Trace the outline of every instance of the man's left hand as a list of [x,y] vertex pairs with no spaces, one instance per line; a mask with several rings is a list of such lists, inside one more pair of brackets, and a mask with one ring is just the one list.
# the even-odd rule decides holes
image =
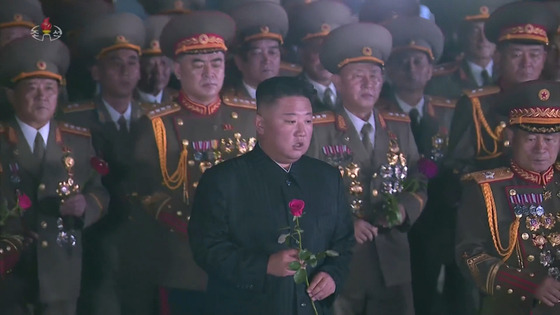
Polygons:
[[322,300],[326,298],[335,292],[336,286],[335,282],[329,274],[325,272],[319,272],[312,280],[307,290],[307,292],[312,300],[313,301],[317,301]]

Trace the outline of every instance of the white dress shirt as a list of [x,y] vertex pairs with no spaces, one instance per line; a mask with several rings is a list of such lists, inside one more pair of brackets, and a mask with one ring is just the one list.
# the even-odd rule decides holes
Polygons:
[[156,103],[160,104],[162,102],[163,90],[161,91],[156,95],[155,95],[148,93],[143,92],[138,89],[138,91],[137,89],[138,95],[141,101],[145,102]]
[[256,89],[252,87],[243,81],[242,82],[246,90],[252,99],[256,99]]
[[111,120],[115,123],[117,130],[119,130],[119,126],[118,121],[121,116],[121,114],[125,118],[127,125],[127,127],[130,131],[131,110],[131,104],[129,103],[126,111],[122,114],[117,111],[104,100],[102,100],[103,103],[109,113]]
[[49,134],[50,126],[50,121],[38,130],[25,123],[16,117],[16,120],[21,129],[25,139],[29,146],[32,154],[34,150],[34,143],[38,131],[40,133],[45,143],[45,149],[47,144]]
[[395,94],[395,98],[400,108],[408,115],[412,109],[417,109],[419,114],[418,118],[421,119],[423,116],[423,109],[425,101],[423,96],[421,99],[415,106],[411,106],[401,99]]
[[482,67],[478,65],[467,60],[467,63],[472,74],[476,82],[479,87],[483,86],[484,82],[482,75],[482,71],[485,70],[488,72],[490,78],[492,78],[493,60],[491,60],[485,68]]
[[358,117],[353,114],[345,108],[344,109],[348,116],[357,132],[360,137],[360,140],[362,140],[363,136],[361,132],[362,129],[365,124],[369,122],[372,126],[372,131],[370,134],[370,140],[373,148],[375,144],[375,134],[376,128],[374,115],[373,111],[372,113],[367,121],[365,121]]
[[337,94],[335,85],[331,82],[328,86],[325,86],[311,79],[305,74],[306,79],[312,84],[315,89],[320,100],[323,101],[325,92],[327,88],[331,88],[330,89],[332,93],[332,97],[331,99],[333,104],[337,104],[336,103]]

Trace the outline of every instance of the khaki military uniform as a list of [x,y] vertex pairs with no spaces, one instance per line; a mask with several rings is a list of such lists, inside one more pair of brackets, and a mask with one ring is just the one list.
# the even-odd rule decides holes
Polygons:
[[460,60],[434,66],[432,78],[429,82],[425,90],[427,94],[458,100],[463,94],[463,90],[475,90],[479,88],[477,81],[475,79],[465,58],[461,58]]

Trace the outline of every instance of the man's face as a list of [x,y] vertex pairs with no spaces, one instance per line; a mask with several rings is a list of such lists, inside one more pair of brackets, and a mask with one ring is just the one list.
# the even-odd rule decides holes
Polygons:
[[194,101],[204,104],[208,104],[216,99],[223,85],[225,64],[225,60],[224,53],[220,51],[204,54],[186,54],[179,57],[176,61],[174,67],[175,74],[181,82],[181,87],[183,92]]
[[0,48],[6,45],[12,41],[16,39],[26,37],[31,35],[30,29],[29,27],[19,26],[15,26],[11,27],[8,27],[0,29]]
[[254,87],[257,87],[259,83],[269,78],[277,76],[279,74],[280,66],[280,59],[281,55],[280,50],[280,45],[277,40],[267,39],[251,41],[248,45],[250,47],[246,53],[245,58],[238,55],[235,56],[235,61],[236,65],[242,74],[243,80],[248,84]]
[[291,96],[280,98],[273,104],[264,108],[257,113],[256,124],[256,128],[259,142],[268,155],[274,160],[281,164],[289,164],[296,161],[307,152],[310,144],[313,129],[311,104],[308,98],[301,96]]
[[486,38],[484,31],[484,22],[480,21],[476,22],[468,22],[468,23],[464,39],[464,51],[468,59],[492,59],[495,51],[495,45]]
[[387,74],[391,81],[391,84],[398,90],[423,90],[428,82],[431,78],[433,69],[432,63],[428,56],[425,52],[414,50],[405,50],[392,54],[387,64]]
[[372,110],[379,97],[383,83],[383,72],[379,65],[371,63],[351,63],[344,66],[339,72],[340,82],[340,90],[337,86],[337,92],[340,92],[344,107],[351,111],[355,110],[360,112]]
[[59,92],[58,82],[56,80],[47,78],[31,78],[29,79],[24,79],[18,82],[13,90],[7,89],[8,97],[13,107],[17,117],[29,125],[38,129],[46,124],[53,116],[56,109]]
[[513,158],[516,163],[524,169],[536,172],[541,172],[545,171],[556,162],[560,148],[560,133],[546,134],[531,133],[518,129],[513,131],[513,139],[512,143],[513,153]]
[[300,48],[300,55],[303,69],[304,73],[308,75],[311,80],[324,84],[331,81],[332,74],[324,68],[320,61],[319,55],[319,51],[322,44],[324,40],[323,38],[314,38],[306,41]]
[[510,43],[505,46],[500,48],[498,57],[499,59],[499,69],[501,73],[501,79],[514,84],[535,80],[539,78],[543,69],[546,58],[546,52],[543,45],[527,45]]
[[139,57],[136,51],[129,49],[119,49],[109,52],[97,61],[91,70],[93,79],[100,84],[103,95],[119,98],[131,97],[134,89],[140,78],[140,74]]
[[141,91],[155,95],[159,94],[168,84],[170,79],[172,65],[172,61],[168,58],[164,56],[143,56],[140,60],[140,69],[141,77],[138,83],[138,87]]
[[547,79],[559,81],[560,79],[560,34],[555,34],[552,38],[550,48],[547,54],[546,65],[545,70],[544,70],[547,74]]

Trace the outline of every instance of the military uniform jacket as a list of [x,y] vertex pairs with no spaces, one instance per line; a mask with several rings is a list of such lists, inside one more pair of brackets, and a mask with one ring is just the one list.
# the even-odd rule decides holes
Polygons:
[[427,94],[456,100],[462,96],[464,89],[474,90],[479,88],[478,84],[475,79],[465,58],[461,58],[461,60],[442,64],[435,66],[434,69],[432,78],[428,83],[425,90]]
[[512,163],[511,167],[506,167],[473,173],[466,175],[463,203],[459,210],[457,223],[456,258],[459,266],[465,275],[474,280],[485,295],[481,314],[559,314],[560,308],[558,304],[553,308],[537,302],[534,297],[535,290],[547,276],[558,278],[560,264],[557,253],[560,242],[560,228],[558,212],[560,205],[560,174],[556,165],[542,174],[527,171]]
[[[339,96],[338,93],[334,106],[336,107],[334,108],[330,108],[320,99],[318,94],[316,90],[314,95],[312,99],[311,100],[313,112],[316,113],[324,111],[331,111],[342,107],[342,101]],[[307,77],[303,72],[298,75],[298,79],[302,80],[311,84],[307,78]]]
[[[170,102],[174,99],[173,98],[177,96],[178,91],[170,87],[165,87],[162,94],[161,103],[165,103]],[[134,89],[134,99],[138,101],[146,103],[150,103],[150,102],[142,100],[141,96],[138,92],[138,89]]]
[[59,216],[60,197],[57,193],[58,183],[69,179],[69,173],[64,164],[63,159],[67,161],[70,156],[73,160],[74,182],[79,185],[81,193],[85,196],[87,204],[83,220],[85,227],[90,226],[104,215],[108,202],[108,194],[101,184],[99,174],[90,166],[90,160],[95,154],[91,144],[90,134],[87,129],[51,120],[49,136],[47,142],[44,159],[42,163],[33,156],[20,128],[15,119],[1,127],[0,143],[1,195],[7,198],[9,208],[15,206],[18,190],[30,198],[32,206],[24,212],[23,221],[27,228],[39,235],[35,244],[24,250],[20,262],[14,270],[14,275],[23,279],[30,287],[32,291],[38,290],[38,301],[45,302],[76,299],[79,295],[82,258],[81,230],[77,231],[77,245],[70,251],[57,245],[56,241],[58,230],[56,221]]
[[[418,152],[409,125],[410,121],[407,116],[397,113],[382,113],[375,110],[375,139],[374,150],[370,155],[366,152],[359,135],[345,111],[342,109],[336,113],[328,112],[314,114],[314,132],[308,155],[320,159],[338,167],[344,175],[344,182],[351,205],[361,204],[360,210],[354,213],[374,224],[375,210],[382,201],[383,180],[379,169],[388,163],[387,156],[389,149],[391,138],[397,140],[400,150],[406,157],[409,169],[408,177],[425,184],[425,177],[418,173],[415,166],[419,158]],[[397,195],[398,201],[405,207],[408,219],[402,226],[381,232],[373,241],[358,246],[353,258],[354,264],[366,266],[368,270],[380,270],[383,278],[387,286],[395,285],[409,282],[411,278],[410,269],[409,247],[406,232],[418,217],[423,209],[426,199],[426,191],[423,187],[415,192],[403,192]],[[357,270],[351,269],[347,287],[361,286],[360,277]],[[359,170],[355,181],[349,175],[357,171],[351,163],[355,163]],[[372,262],[366,258],[373,256],[376,260]],[[371,263],[378,266],[371,269]]]
[[[222,161],[239,155],[250,150],[255,144],[255,123],[256,105],[253,101],[225,95],[222,100],[208,106],[196,104],[189,100],[181,101],[184,96],[181,92],[175,102],[163,104],[157,109],[149,112],[140,122],[135,156],[136,174],[137,192],[142,196],[150,196],[144,200],[147,210],[171,229],[165,231],[164,242],[161,246],[165,253],[160,264],[164,273],[161,284],[176,288],[186,288],[194,290],[203,290],[206,283],[204,272],[194,263],[190,248],[185,242],[184,237],[176,234],[186,234],[186,224],[190,215],[193,197],[201,174],[208,168]],[[162,184],[168,175],[168,185]]]

